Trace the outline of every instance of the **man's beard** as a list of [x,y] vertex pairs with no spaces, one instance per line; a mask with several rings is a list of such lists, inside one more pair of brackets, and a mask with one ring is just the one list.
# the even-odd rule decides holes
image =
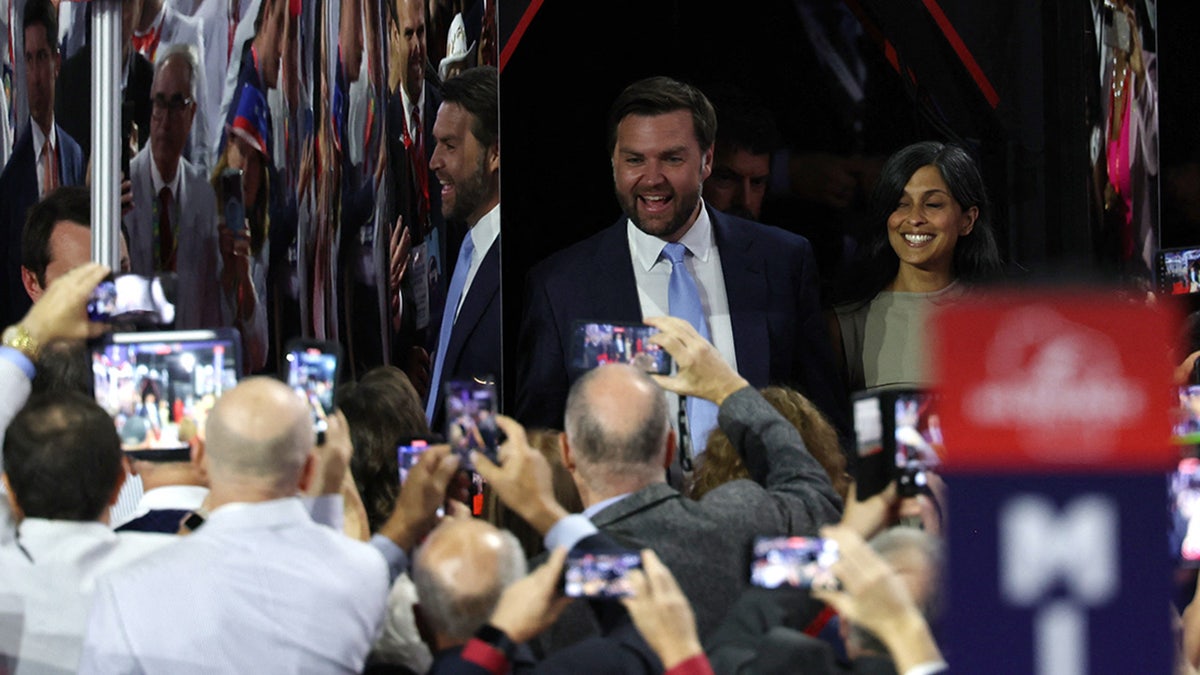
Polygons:
[[664,239],[669,239],[676,233],[683,228],[696,213],[700,201],[699,192],[688,195],[682,195],[677,192],[671,197],[677,206],[682,206],[684,197],[694,196],[694,200],[685,208],[678,208],[674,216],[665,223],[644,223],[638,213],[637,205],[638,195],[632,195],[631,199],[626,195],[617,190],[616,196],[624,212],[637,228],[647,234]]
[[483,204],[488,200],[489,188],[486,170],[486,153],[481,153],[476,169],[466,181],[454,183],[455,200],[451,212],[442,214],[446,219],[465,221]]

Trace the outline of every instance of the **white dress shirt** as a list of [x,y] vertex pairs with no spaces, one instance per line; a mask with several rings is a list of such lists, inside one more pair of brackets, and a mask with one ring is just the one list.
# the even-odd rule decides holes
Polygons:
[[314,523],[298,498],[285,498],[260,503],[224,505],[214,511],[202,527],[172,546],[98,582],[79,673],[359,673],[383,622],[389,583],[385,561],[372,547]]
[[[728,364],[736,371],[737,363],[730,312],[719,250],[716,244],[711,221],[701,200],[700,212],[692,227],[680,240],[690,253],[685,259],[685,264],[695,280],[709,328],[711,341]],[[627,219],[627,234],[641,309],[643,317],[669,315],[669,283],[672,264],[660,254],[667,241],[641,231]],[[678,431],[679,396],[668,392],[669,415],[672,427]]]
[[[34,366],[24,354],[10,347],[0,345],[0,383],[4,383],[0,388],[0,445],[2,445],[5,432],[11,421],[24,405],[30,395]],[[12,541],[15,527],[3,482],[0,482],[0,548]],[[0,471],[3,471],[3,458],[0,454]]]
[[150,166],[153,189],[153,194],[156,198],[164,187],[169,189],[174,203],[178,204],[182,202],[184,198],[181,192],[183,184],[182,178],[183,170],[183,162],[187,161],[181,158],[180,163],[176,169],[175,175],[169,183],[165,181],[156,163],[151,156]]
[[[401,86],[400,91],[402,100],[404,117],[405,123],[409,134],[415,143],[417,138],[417,134],[420,133],[422,142],[428,154],[430,139],[424,138],[424,126],[426,122],[424,118],[425,113],[424,104],[426,95],[424,83],[423,85],[418,100],[414,103],[410,98],[405,87]],[[412,114],[414,106],[420,111],[421,119],[421,128],[418,128],[413,118]]]
[[114,533],[104,523],[45,520],[30,518],[21,522],[17,541],[0,548],[0,653],[16,658],[15,675],[26,673],[74,673],[79,660],[89,607],[97,578],[177,541],[176,537],[160,534],[136,533]]
[[455,311],[455,320],[458,314],[485,257],[500,234],[500,206],[498,205],[484,214],[476,224],[469,229],[468,234],[472,239],[474,247],[462,293]]

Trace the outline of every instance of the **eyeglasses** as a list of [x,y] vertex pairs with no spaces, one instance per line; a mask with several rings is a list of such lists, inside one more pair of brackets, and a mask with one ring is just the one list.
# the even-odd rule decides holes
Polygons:
[[192,97],[186,97],[181,94],[176,94],[168,98],[161,94],[154,96],[152,100],[154,114],[161,114],[168,111],[173,114],[177,115],[193,103]]

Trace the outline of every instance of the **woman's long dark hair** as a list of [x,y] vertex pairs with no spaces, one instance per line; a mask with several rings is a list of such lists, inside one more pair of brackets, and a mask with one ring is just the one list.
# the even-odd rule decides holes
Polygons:
[[922,167],[932,165],[938,169],[951,194],[965,212],[975,206],[978,210],[978,216],[970,234],[959,238],[954,249],[952,273],[955,279],[977,282],[999,275],[1002,265],[991,222],[991,209],[981,175],[975,162],[963,147],[932,141],[927,141],[910,145],[893,154],[885,163],[871,198],[871,219],[877,226],[873,228],[865,243],[859,264],[855,266],[856,277],[847,284],[843,300],[849,302],[866,302],[873,298],[895,278],[899,269],[899,260],[888,239],[887,221],[899,202],[912,175]]

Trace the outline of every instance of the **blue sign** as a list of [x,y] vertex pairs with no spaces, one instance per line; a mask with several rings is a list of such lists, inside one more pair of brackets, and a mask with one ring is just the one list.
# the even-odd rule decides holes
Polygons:
[[957,474],[948,478],[952,502],[948,531],[947,601],[939,640],[954,673],[1032,673],[1038,675],[1082,675],[1086,673],[1172,673],[1176,649],[1170,619],[1172,560],[1167,542],[1168,519],[1163,474],[1149,472],[1130,475],[1001,475]]

